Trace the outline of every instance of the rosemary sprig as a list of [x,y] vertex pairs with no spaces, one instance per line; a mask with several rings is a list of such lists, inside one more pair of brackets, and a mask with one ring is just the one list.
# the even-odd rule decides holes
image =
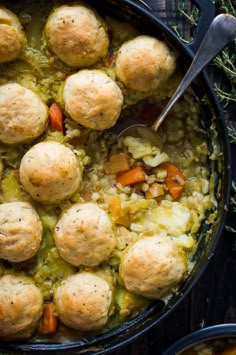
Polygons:
[[190,39],[186,39],[182,36],[184,35],[182,34],[180,29],[179,28],[178,24],[177,24],[174,22],[169,22],[169,26],[170,25],[172,29],[175,33],[181,40],[183,42],[187,44],[190,42]]
[[[182,18],[184,19],[190,24],[191,30],[190,32],[193,33],[194,28],[196,28],[198,21],[199,15],[199,11],[197,7],[191,7],[189,3],[185,0],[178,0],[177,3],[177,9]],[[191,42],[192,38],[193,37],[189,34],[191,33],[186,33],[184,32],[182,27],[178,22],[174,21],[169,21],[169,25],[176,34],[183,42],[187,44],[187,43]]]
[[220,55],[217,56],[214,61],[215,65],[219,67],[223,70],[225,74],[228,78],[230,80],[234,83],[236,84],[236,54],[232,53],[229,53],[229,50],[223,50]]
[[183,16],[187,18],[191,26],[197,26],[198,17],[199,13],[199,11],[197,7],[194,7],[192,8],[190,14],[186,6],[186,1],[180,1],[179,5],[178,6],[178,10]]
[[231,91],[232,92],[228,92],[223,89],[222,89],[220,85],[215,83],[214,86],[215,92],[216,90],[217,96],[221,99],[219,100],[223,101],[225,107],[228,106],[229,103],[234,102],[236,103],[236,87],[232,86]]
[[236,129],[233,125],[229,123],[228,126],[228,132],[230,143],[236,144]]
[[[232,184],[232,191],[231,196],[230,205],[232,212],[236,213],[236,181],[233,181]],[[234,228],[231,226],[226,226],[226,228],[228,231],[236,233],[235,228]]]
[[215,3],[217,7],[218,7],[220,11],[231,14],[235,16],[236,16],[236,8],[233,4],[231,0],[215,0]]
[[[226,107],[231,103],[236,103],[236,56],[235,51],[236,41],[235,39],[231,46],[229,46],[218,55],[213,62],[215,66],[223,72],[228,79],[230,84],[227,90],[220,85],[216,85],[215,88],[218,97],[224,106]],[[215,4],[218,11],[219,12],[227,13],[236,16],[236,8],[233,4],[231,0],[215,0]]]
[[[225,226],[226,231],[230,232],[231,233],[235,233],[236,235],[236,231],[233,227],[229,226]],[[234,250],[236,250],[236,245],[234,245]]]

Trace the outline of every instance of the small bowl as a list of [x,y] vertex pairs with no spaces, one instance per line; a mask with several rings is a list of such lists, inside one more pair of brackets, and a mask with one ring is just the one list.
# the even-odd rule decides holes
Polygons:
[[236,323],[230,323],[228,324],[222,324],[211,326],[195,331],[184,337],[180,339],[165,351],[162,355],[182,355],[182,351],[190,350],[194,346],[210,341],[215,340],[231,339],[235,339],[235,345],[236,343]]

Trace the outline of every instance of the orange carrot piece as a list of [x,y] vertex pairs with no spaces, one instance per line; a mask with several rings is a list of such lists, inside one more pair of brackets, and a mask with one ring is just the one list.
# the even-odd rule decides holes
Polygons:
[[185,179],[183,174],[174,164],[170,163],[164,163],[159,166],[159,167],[164,169],[167,171],[167,175],[165,179],[165,183],[170,193],[174,199],[178,198],[183,190],[185,183]]
[[129,170],[129,163],[126,154],[121,152],[121,153],[116,154],[111,156],[109,161],[105,162],[104,167],[105,173],[108,174],[115,174],[119,172],[123,172]]
[[146,179],[146,175],[144,171],[141,167],[136,167],[126,172],[121,175],[118,175],[116,178],[117,183],[119,183],[125,186],[128,185],[136,184],[142,182],[144,182]]
[[54,312],[54,307],[52,303],[48,303],[44,305],[44,309],[43,314],[41,321],[39,332],[42,334],[47,335],[55,333],[55,332],[57,328],[57,322],[58,324],[57,318]]
[[49,111],[49,120],[51,128],[56,131],[63,132],[63,113],[61,107],[56,103],[54,103],[50,106]]

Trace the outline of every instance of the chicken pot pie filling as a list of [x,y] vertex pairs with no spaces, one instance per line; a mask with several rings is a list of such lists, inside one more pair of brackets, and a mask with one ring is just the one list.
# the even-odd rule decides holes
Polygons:
[[[51,2],[43,9],[41,1],[25,8],[0,9],[0,32],[2,23],[7,23],[22,41],[21,51],[17,43],[13,56],[11,38],[9,42],[9,57],[0,51],[0,177],[0,285],[0,339],[4,341],[49,337],[55,340],[78,339],[85,334],[104,331],[120,324],[142,312],[154,300],[168,301],[191,272],[193,266],[192,257],[196,249],[199,229],[211,210],[213,221],[215,202],[212,191],[211,161],[218,158],[216,151],[208,148],[206,132],[201,125],[200,107],[190,89],[176,105],[159,131],[161,142],[151,143],[148,139],[129,136],[119,138],[112,128],[115,124],[132,118],[150,125],[172,95],[180,80],[176,54],[166,43],[153,37],[141,34],[133,27],[107,16],[103,17],[88,5],[83,3],[52,6]],[[18,301],[28,295],[25,308]]]

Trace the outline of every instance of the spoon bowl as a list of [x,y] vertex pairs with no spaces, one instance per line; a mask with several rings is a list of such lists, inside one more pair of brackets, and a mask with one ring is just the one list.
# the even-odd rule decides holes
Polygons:
[[153,129],[145,124],[140,123],[136,123],[130,125],[122,130],[118,135],[119,136],[130,136],[140,138],[142,138],[150,142],[152,145],[157,146],[162,150],[163,146],[161,139],[157,132]]

